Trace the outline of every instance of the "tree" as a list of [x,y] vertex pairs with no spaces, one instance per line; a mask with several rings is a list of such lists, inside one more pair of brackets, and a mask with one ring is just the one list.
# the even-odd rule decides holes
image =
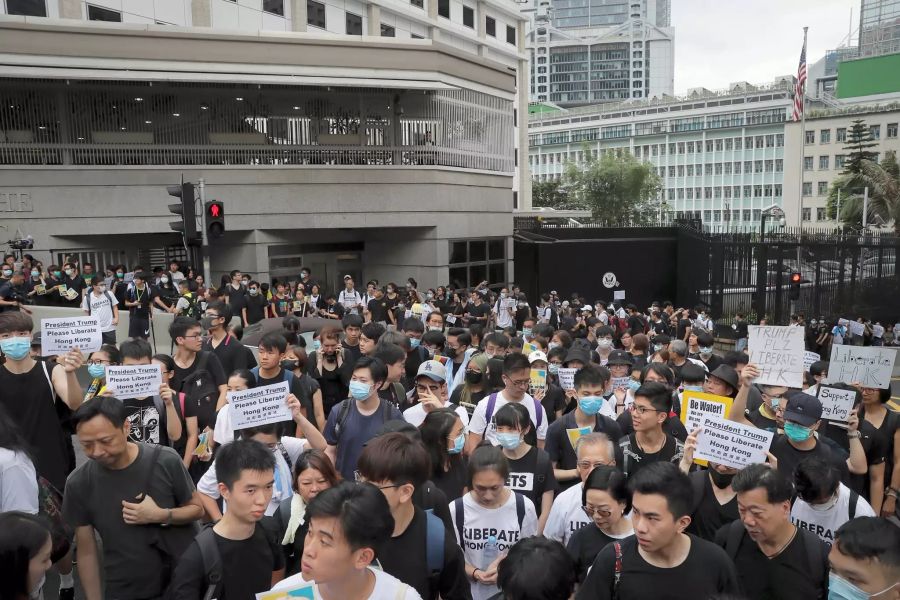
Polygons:
[[558,210],[579,210],[583,207],[562,188],[560,181],[553,179],[546,181],[540,181],[536,179],[532,181],[532,206],[551,208]]
[[572,164],[566,165],[565,182],[574,197],[587,209],[591,210],[593,219],[604,226],[647,225],[658,222],[660,212],[666,209],[659,198],[661,180],[649,164],[640,162],[626,150],[617,149],[605,152],[598,158],[592,158],[582,166]]
[[[836,217],[847,225],[854,227],[861,227],[864,202],[864,188],[869,187],[867,223],[873,223],[878,216],[885,223],[893,222],[894,231],[900,236],[900,169],[894,152],[886,152],[881,164],[865,159],[860,161],[858,173],[843,174],[833,181],[830,191],[827,210],[831,219]],[[838,191],[841,197],[840,215],[836,215]]]
[[857,174],[861,173],[862,167],[862,162],[866,160],[871,161],[875,161],[876,153],[866,149],[877,146],[872,137],[870,129],[861,118],[853,121],[847,133],[846,144],[843,148],[849,152],[844,167],[843,174]]

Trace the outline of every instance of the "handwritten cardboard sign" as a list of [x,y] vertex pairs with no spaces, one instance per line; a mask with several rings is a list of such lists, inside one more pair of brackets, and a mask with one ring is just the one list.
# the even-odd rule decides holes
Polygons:
[[841,345],[833,345],[828,372],[828,382],[860,383],[864,387],[885,389],[890,386],[891,376],[897,352],[895,348],[873,346],[869,347]]
[[804,351],[804,358],[803,362],[805,371],[809,371],[809,370],[814,363],[821,360],[821,356],[817,353],[809,351]]
[[278,383],[246,390],[228,393],[228,400],[231,406],[231,417],[233,429],[237,430],[249,427],[292,420],[292,414],[286,403],[289,387],[288,383],[283,381]]
[[143,398],[158,395],[162,381],[161,366],[157,364],[149,365],[111,366],[106,367],[106,389],[119,398]]
[[698,444],[694,459],[701,459],[739,469],[754,464],[766,462],[766,453],[769,449],[774,433],[739,423],[720,419],[714,416],[705,416],[702,421],[701,425],[703,429],[698,439]]
[[574,368],[561,368],[558,369],[558,375],[560,387],[564,390],[571,390],[575,389],[574,384],[574,378],[578,369]]
[[798,388],[802,387],[804,370],[803,362],[804,352],[804,329],[800,327],[776,326],[750,326],[748,344],[750,361],[759,367],[760,375],[755,383]]
[[822,419],[846,423],[849,419],[850,413],[854,405],[857,393],[855,389],[851,390],[846,390],[822,385],[819,388],[817,396],[821,403],[823,408]]
[[42,344],[41,354],[44,356],[65,354],[73,348],[78,348],[85,354],[99,350],[102,344],[102,333],[97,318],[88,316],[84,317],[41,318]]

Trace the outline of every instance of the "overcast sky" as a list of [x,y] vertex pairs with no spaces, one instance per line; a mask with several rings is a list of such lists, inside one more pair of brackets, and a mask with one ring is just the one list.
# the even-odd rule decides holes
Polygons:
[[769,83],[778,75],[796,74],[802,45],[803,27],[808,26],[808,62],[812,63],[821,58],[826,50],[837,47],[847,36],[850,25],[850,12],[853,8],[853,30],[858,27],[860,0],[672,0],[671,22],[675,29],[675,92],[680,95],[693,87],[705,87],[712,90],[725,89],[731,82]]

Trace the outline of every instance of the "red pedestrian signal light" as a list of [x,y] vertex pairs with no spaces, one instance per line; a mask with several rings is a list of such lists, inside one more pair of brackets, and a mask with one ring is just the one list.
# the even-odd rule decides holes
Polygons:
[[220,216],[221,211],[221,207],[217,204],[211,204],[209,210],[210,217],[217,218]]
[[205,202],[205,222],[207,239],[213,239],[222,237],[225,231],[224,214],[224,205],[221,201],[215,200]]
[[798,272],[792,272],[790,276],[790,281],[789,300],[799,300],[800,296],[800,286],[802,279],[802,274]]
[[797,284],[801,283],[802,277],[801,273],[795,272],[791,274],[791,283]]

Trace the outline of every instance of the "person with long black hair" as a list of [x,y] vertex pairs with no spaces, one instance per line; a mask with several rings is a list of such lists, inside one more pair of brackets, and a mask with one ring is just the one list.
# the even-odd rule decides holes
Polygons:
[[37,516],[18,511],[0,513],[0,600],[29,600],[42,598],[42,591],[46,572],[51,566],[52,539],[49,530]]
[[10,417],[4,407],[0,404],[0,513],[11,511],[20,511],[33,514],[38,512],[38,486],[35,468],[27,448],[26,440]]

